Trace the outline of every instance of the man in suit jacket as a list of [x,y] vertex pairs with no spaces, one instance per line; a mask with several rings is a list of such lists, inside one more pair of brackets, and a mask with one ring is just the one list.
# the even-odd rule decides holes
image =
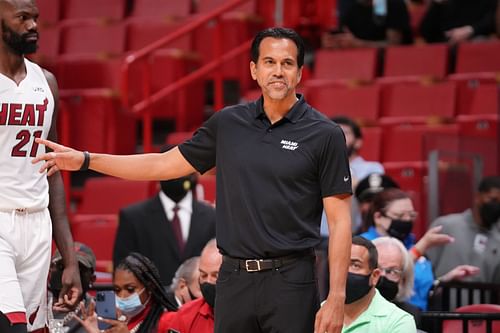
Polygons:
[[165,286],[169,285],[178,267],[188,258],[200,255],[202,249],[209,240],[215,237],[215,209],[211,206],[194,198],[192,190],[197,182],[195,174],[174,180],[160,181],[161,189],[158,195],[148,200],[131,205],[121,210],[119,216],[119,223],[114,246],[113,261],[115,265],[132,251],[136,251],[150,258],[158,268],[162,282]]

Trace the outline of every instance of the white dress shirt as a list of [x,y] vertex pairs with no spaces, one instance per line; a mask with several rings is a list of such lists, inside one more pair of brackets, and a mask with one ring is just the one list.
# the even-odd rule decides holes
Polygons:
[[160,190],[159,196],[167,217],[168,221],[171,222],[173,218],[174,214],[173,210],[176,205],[180,208],[177,213],[180,221],[182,235],[184,242],[187,242],[190,227],[192,212],[193,196],[191,191],[189,191],[184,198],[180,200],[177,204],[172,200],[164,193]]

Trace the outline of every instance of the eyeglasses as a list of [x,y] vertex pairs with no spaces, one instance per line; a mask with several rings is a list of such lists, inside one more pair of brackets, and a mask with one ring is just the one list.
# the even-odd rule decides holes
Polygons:
[[402,276],[403,271],[395,268],[381,268],[380,266],[380,269],[387,278],[391,280],[399,280]]
[[384,216],[389,218],[392,219],[405,220],[409,220],[414,221],[418,216],[418,212],[414,211],[409,211],[411,212],[405,212],[397,214],[395,213],[389,213],[387,212],[383,214]]

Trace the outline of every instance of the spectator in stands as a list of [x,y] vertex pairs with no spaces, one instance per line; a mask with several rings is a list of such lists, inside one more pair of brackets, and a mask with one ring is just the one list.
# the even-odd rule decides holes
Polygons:
[[112,326],[109,330],[115,332],[154,333],[163,333],[167,331],[166,323],[172,315],[171,311],[177,310],[177,306],[169,300],[164,288],[161,284],[158,271],[154,265],[149,259],[138,253],[131,253],[116,266],[113,276],[113,283],[116,295],[117,313],[120,315],[117,320],[98,318],[94,311],[95,305],[93,300],[89,307],[80,306],[81,312],[81,318],[74,316],[89,333],[100,333],[97,324],[98,320],[109,324]]
[[377,15],[374,10],[373,0],[353,0],[343,6],[340,15],[340,29],[332,31],[323,35],[322,41],[323,47],[330,48],[369,47],[373,46],[378,47],[389,45],[410,44],[413,40],[410,25],[410,20],[405,1],[399,0],[386,0],[386,14]]
[[463,271],[465,280],[494,283],[500,283],[500,176],[490,176],[481,180],[474,201],[473,207],[461,213],[447,215],[440,217],[433,222],[431,227],[441,227],[442,231],[454,237],[455,241],[447,245],[430,249],[426,252],[428,257],[433,263],[435,274],[439,276],[444,274],[457,265],[475,264],[480,268],[478,274],[472,275],[467,271]]
[[387,300],[392,302],[405,311],[413,315],[417,326],[420,328],[421,324],[421,312],[419,308],[407,302],[413,293],[414,275],[414,268],[413,259],[402,243],[397,239],[393,237],[388,237],[384,236],[373,240],[373,243],[377,249],[378,255],[378,267],[381,272],[381,276],[377,285],[379,291]]
[[374,195],[386,189],[393,188],[399,188],[399,185],[388,175],[376,173],[372,173],[360,180],[355,188],[355,197],[358,203],[362,222],[356,233],[366,232],[370,226],[367,220],[372,204]]
[[203,297],[197,299],[184,305],[172,318],[169,324],[169,328],[181,333],[210,333],[214,332],[214,308],[216,296],[216,283],[219,271],[222,261],[222,256],[217,248],[215,238],[207,243],[200,256],[199,273],[199,284]]
[[432,0],[430,6],[421,22],[420,28],[420,32],[423,38],[428,42],[445,42],[456,43],[480,36],[487,36],[494,33],[495,29],[495,11],[497,0],[477,0],[473,1],[453,0]]
[[384,298],[375,287],[378,283],[381,276],[381,271],[378,267],[378,255],[377,250],[371,241],[359,236],[354,236],[352,240],[351,255],[351,259],[346,287],[346,302],[344,316],[344,326],[341,333],[371,332],[369,333],[409,333],[416,332],[416,327],[415,322],[412,316]]
[[119,216],[119,223],[114,246],[113,261],[115,266],[131,252],[138,252],[151,259],[158,268],[163,285],[169,285],[178,267],[188,258],[199,255],[203,247],[211,238],[215,237],[215,209],[209,204],[196,200],[193,194],[197,178],[195,174],[177,179],[160,182],[161,191],[154,197],[145,201],[134,204],[121,210]]
[[180,265],[175,274],[168,291],[169,295],[172,295],[179,308],[186,303],[202,297],[199,284],[199,257],[197,256],[188,259]]
[[366,232],[360,235],[370,240],[385,236],[392,236],[402,241],[406,248],[411,250],[415,261],[414,274],[415,278],[414,283],[414,295],[410,298],[409,302],[424,310],[426,309],[428,293],[432,286],[434,281],[434,277],[431,264],[422,254],[426,252],[429,247],[450,242],[453,240],[450,236],[440,233],[440,228],[431,229],[418,241],[418,248],[415,243],[415,237],[411,232],[417,213],[414,209],[413,204],[408,194],[399,189],[391,188],[376,194],[373,200],[371,210],[368,216],[368,220],[371,226]]
[[[74,242],[74,251],[79,264],[80,278],[83,293],[78,302],[83,301],[87,306],[92,298],[88,293],[96,279],[95,271],[96,267],[96,258],[91,248],[80,242]],[[53,299],[59,295],[62,285],[61,279],[64,268],[64,262],[58,249],[52,257],[50,269],[48,286],[49,290],[49,298]],[[66,308],[61,309],[56,306],[53,310],[53,317],[56,319],[63,319],[64,326],[68,328],[68,333],[81,333],[85,331],[78,321],[74,319],[73,315],[75,312],[68,312]],[[76,313],[80,310],[76,309]]]

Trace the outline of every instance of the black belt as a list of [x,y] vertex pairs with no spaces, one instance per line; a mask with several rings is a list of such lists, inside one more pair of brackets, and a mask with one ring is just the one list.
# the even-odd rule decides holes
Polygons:
[[226,255],[223,257],[223,261],[228,263],[238,268],[247,272],[255,272],[269,270],[273,269],[277,269],[285,265],[296,261],[296,259],[307,256],[314,256],[314,249],[308,249],[303,251],[298,252],[285,256],[267,259],[243,259],[231,257]]

